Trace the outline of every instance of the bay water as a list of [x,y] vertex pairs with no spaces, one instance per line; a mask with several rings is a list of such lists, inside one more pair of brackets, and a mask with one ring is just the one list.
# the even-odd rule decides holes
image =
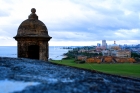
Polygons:
[[[63,54],[68,52],[68,49],[63,49],[64,46],[49,46],[49,58],[56,60],[60,60],[64,57]],[[12,57],[17,58],[17,46],[0,46],[0,57]]]

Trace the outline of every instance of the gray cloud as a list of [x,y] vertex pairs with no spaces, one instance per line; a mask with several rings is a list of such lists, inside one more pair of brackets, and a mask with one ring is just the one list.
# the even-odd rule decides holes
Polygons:
[[[88,21],[82,20],[79,19],[78,21],[75,21],[74,25],[70,24],[70,22],[65,22],[61,24],[64,25],[63,29],[59,29],[60,31],[63,30],[75,32],[76,31],[80,33],[83,32],[85,32],[89,34],[84,40],[100,40],[104,39],[111,40],[123,40],[139,39],[137,35],[135,34],[136,35],[131,34],[133,32],[130,32],[130,34],[127,34],[122,32],[120,34],[119,33],[116,33],[116,31],[123,29],[130,31],[133,29],[139,28],[140,27],[139,22],[139,11],[136,10],[138,9],[134,6],[136,2],[131,5],[131,3],[129,0],[129,4],[126,4],[127,7],[123,6],[126,3],[119,1],[121,2],[115,2],[113,3],[117,5],[113,5],[112,9],[107,9],[103,7],[95,6],[87,6],[90,4],[83,4],[87,7],[87,11],[91,10],[92,11],[96,11],[96,14],[91,15],[87,15],[87,18],[92,21]],[[67,39],[74,40],[83,40],[81,39],[71,38],[63,39],[65,40],[69,40]],[[130,10],[130,13],[126,14],[127,10],[129,12]],[[119,35],[122,34],[126,35],[127,36],[123,36]],[[120,4],[118,3],[122,3],[122,6]],[[80,25],[78,22],[80,20]],[[116,7],[119,6],[120,6],[120,8]],[[69,27],[65,26],[68,25],[69,25]],[[77,22],[77,25],[75,25],[76,23]],[[133,9],[130,8],[134,7],[133,8]],[[74,16],[73,19],[74,21]],[[138,31],[137,34],[139,33]],[[137,3],[136,5],[138,5]],[[80,37],[82,38],[82,36]],[[78,5],[78,2],[77,3]]]
[[[50,36],[52,36],[54,41],[72,41],[76,42],[83,41],[97,41],[105,39],[110,41],[113,40],[140,40],[139,36],[140,32],[140,6],[139,8],[140,3],[139,0],[87,0],[69,0],[67,1],[61,2],[57,1],[59,6],[59,7],[53,2],[49,3],[49,1],[41,1],[37,4],[33,3],[34,6],[41,10],[44,10],[45,11],[41,14],[42,11],[39,14],[39,9],[37,12],[38,17],[39,15],[39,19],[43,17],[43,21],[46,25],[49,31]],[[10,19],[9,23],[4,25],[0,25],[0,28],[4,31],[8,33],[9,34],[3,34],[3,35],[12,37],[16,35],[18,27],[22,21],[24,21],[28,16],[30,13],[29,11],[27,15],[26,13],[27,16],[24,16],[25,19],[23,20],[19,17],[23,17],[21,14],[18,14],[21,16],[15,15],[18,10],[18,13],[16,14],[21,13],[20,12],[24,14],[24,12],[21,12],[21,10],[16,7],[14,7],[14,3],[16,5],[27,5],[24,2],[17,4],[16,1],[11,1],[11,2],[7,4],[13,4],[14,9],[12,7],[5,10],[0,10],[0,17],[6,17]],[[39,4],[43,4],[46,3],[49,5],[44,5],[43,9],[38,6],[40,6]],[[28,8],[24,8],[27,10],[25,11],[30,10],[29,5]],[[67,4],[66,8],[65,4]],[[58,11],[54,11],[57,10],[58,8]],[[54,13],[57,12],[56,14]],[[0,34],[2,33],[1,31]]]

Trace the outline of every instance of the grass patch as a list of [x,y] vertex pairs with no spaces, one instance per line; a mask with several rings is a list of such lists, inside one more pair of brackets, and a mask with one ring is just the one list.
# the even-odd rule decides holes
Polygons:
[[65,65],[70,66],[81,68],[89,69],[91,70],[95,70],[111,74],[119,75],[124,76],[132,77],[136,78],[140,78],[140,64],[132,63],[111,63],[113,64],[109,63],[103,63],[99,64],[95,63],[91,63],[77,64],[75,61],[74,63],[74,59],[66,59],[61,61],[59,60],[53,60],[50,62],[55,63],[56,63]]

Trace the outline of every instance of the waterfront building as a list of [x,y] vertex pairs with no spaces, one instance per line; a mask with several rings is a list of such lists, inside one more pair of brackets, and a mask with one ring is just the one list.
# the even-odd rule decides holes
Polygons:
[[116,44],[116,41],[114,41],[114,45],[113,43],[108,50],[103,50],[102,53],[103,56],[111,56],[124,58],[122,57],[129,57],[127,58],[131,57],[131,51],[129,50],[122,50],[119,45]]

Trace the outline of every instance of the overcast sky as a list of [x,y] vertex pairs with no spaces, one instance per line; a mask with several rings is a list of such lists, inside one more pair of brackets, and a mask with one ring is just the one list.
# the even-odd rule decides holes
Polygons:
[[101,43],[102,40],[106,40],[108,44],[113,44],[114,39],[115,40],[117,44],[140,44],[140,0],[0,0],[0,46],[17,46],[17,42],[12,38],[17,34],[17,30],[22,21],[29,18],[28,17],[31,12],[31,8],[36,8],[36,13],[41,21],[43,21],[46,25],[48,29],[48,31],[49,35],[53,38],[48,42],[52,46],[64,46],[89,45],[97,45],[97,43]]

